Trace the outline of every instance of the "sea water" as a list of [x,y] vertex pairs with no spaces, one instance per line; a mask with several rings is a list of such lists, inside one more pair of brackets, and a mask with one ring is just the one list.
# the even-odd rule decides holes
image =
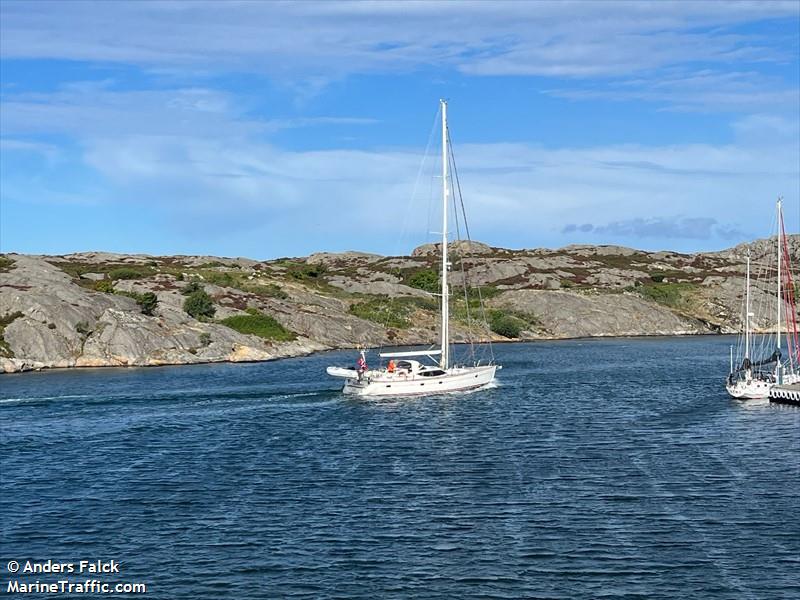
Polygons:
[[748,598],[800,598],[800,408],[728,399],[724,389],[730,337],[695,337],[561,341],[495,346],[499,385],[468,394],[368,401],[341,395],[338,381],[325,376],[326,365],[355,363],[355,352],[338,352],[258,364],[57,371],[0,376],[0,585],[87,577],[8,573],[8,561],[117,561],[120,574],[92,576],[101,582],[146,582],[146,598]]

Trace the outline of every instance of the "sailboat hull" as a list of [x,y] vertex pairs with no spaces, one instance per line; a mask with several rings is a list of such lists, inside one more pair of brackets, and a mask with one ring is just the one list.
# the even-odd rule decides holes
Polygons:
[[381,371],[374,373],[368,372],[359,379],[347,379],[343,389],[344,393],[360,396],[377,397],[425,395],[472,390],[485,386],[492,382],[495,376],[496,365],[472,367],[457,367],[449,369],[441,376],[428,376],[391,374]]
[[[752,379],[750,380],[742,380],[736,381],[732,384],[727,384],[726,388],[730,396],[736,399],[765,399],[769,397],[771,388],[777,384],[773,381],[765,381],[761,379]],[[793,373],[787,373],[783,375],[782,385],[786,385],[800,383],[800,375]]]
[[774,384],[769,382],[758,380],[752,380],[748,382],[744,381],[739,381],[734,384],[727,384],[726,388],[730,396],[736,399],[761,399],[768,398],[770,389]]

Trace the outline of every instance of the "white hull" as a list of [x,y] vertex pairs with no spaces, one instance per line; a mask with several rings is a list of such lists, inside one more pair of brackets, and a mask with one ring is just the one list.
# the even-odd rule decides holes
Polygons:
[[472,367],[455,367],[447,370],[444,375],[436,376],[422,376],[418,374],[389,373],[385,371],[368,371],[359,379],[347,379],[342,392],[362,396],[377,397],[423,395],[470,390],[485,386],[493,381],[495,376],[496,365]]
[[[769,397],[771,388],[777,384],[772,381],[767,381],[756,379],[742,380],[737,381],[732,384],[727,384],[726,388],[730,396],[737,399],[764,399]],[[786,374],[783,378],[783,386],[800,382],[800,376],[793,374]]]
[[758,380],[753,380],[749,381],[738,381],[733,384],[727,384],[726,388],[730,396],[736,399],[761,399],[769,397],[769,391],[774,383]]

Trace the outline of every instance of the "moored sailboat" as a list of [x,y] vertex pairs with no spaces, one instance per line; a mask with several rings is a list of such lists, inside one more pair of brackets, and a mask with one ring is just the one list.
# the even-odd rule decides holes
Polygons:
[[[800,382],[800,346],[798,338],[795,297],[795,284],[792,272],[791,257],[785,231],[781,198],[777,203],[777,250],[768,254],[765,264],[761,265],[761,285],[772,287],[773,283],[764,281],[774,276],[775,299],[764,307],[767,312],[766,320],[772,324],[765,330],[757,331],[757,323],[765,317],[753,312],[751,304],[752,287],[751,278],[751,257],[749,251],[747,256],[742,323],[742,332],[735,354],[732,347],[730,372],[726,382],[726,389],[731,397],[739,399],[761,399],[769,397],[770,389],[777,384],[790,384]],[[785,335],[787,355],[783,355],[783,339]],[[770,260],[776,258],[775,267]]]

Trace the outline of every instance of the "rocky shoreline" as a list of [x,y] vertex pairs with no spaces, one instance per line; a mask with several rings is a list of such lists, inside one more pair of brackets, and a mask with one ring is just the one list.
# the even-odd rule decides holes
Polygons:
[[[358,252],[314,254],[308,257],[262,261],[204,256],[160,257],[103,253],[83,253],[60,256],[8,254],[0,256],[0,373],[55,368],[142,366],[261,361],[305,355],[330,349],[425,344],[436,341],[436,304],[429,291],[435,285],[436,245],[425,245],[406,256],[386,257]],[[723,333],[737,332],[743,286],[744,246],[713,253],[646,252],[614,246],[572,246],[560,249],[509,250],[472,242],[453,245],[456,259],[468,266],[470,295],[455,299],[452,311],[454,340],[463,341],[469,337],[505,341]],[[187,300],[193,290],[208,298],[211,309],[204,315],[187,313]],[[769,250],[766,239],[749,245],[756,261]],[[482,295],[489,327],[475,323]],[[789,236],[793,260],[800,258],[800,236]],[[450,277],[457,286],[464,277],[455,263]],[[753,295],[768,297],[770,290],[756,286]]]

